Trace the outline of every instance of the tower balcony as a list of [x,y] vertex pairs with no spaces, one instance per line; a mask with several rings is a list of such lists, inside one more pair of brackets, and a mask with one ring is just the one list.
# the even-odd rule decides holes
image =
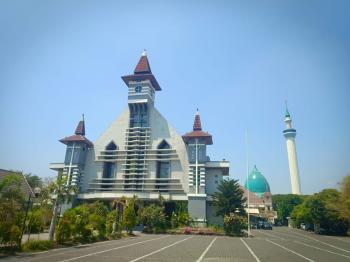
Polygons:
[[287,138],[292,137],[293,139],[296,135],[296,130],[292,128],[288,128],[290,129],[285,129],[283,132],[284,136]]

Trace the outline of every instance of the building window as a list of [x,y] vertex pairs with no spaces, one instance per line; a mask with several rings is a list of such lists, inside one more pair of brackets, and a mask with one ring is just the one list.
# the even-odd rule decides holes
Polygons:
[[169,161],[163,162],[158,161],[157,170],[157,178],[169,178],[170,174],[170,168]]
[[[115,162],[111,162],[107,161],[109,162],[104,162],[103,167],[103,176],[101,177],[109,179],[111,178],[115,178],[116,174],[116,168],[117,170],[116,164]],[[108,152],[105,152],[105,159],[113,159],[113,155],[115,155],[115,152],[109,152],[107,151],[117,150],[118,148],[116,144],[112,141],[105,147],[105,150]],[[114,181],[106,180],[102,180],[103,183],[111,183]],[[103,185],[102,188],[107,188],[111,186],[109,186]]]
[[160,180],[157,180],[157,184],[159,184],[155,187],[159,190],[161,188],[163,192],[167,190],[167,185],[160,185],[160,183],[166,183],[169,181],[164,181],[164,179],[170,178],[170,161],[168,160],[169,156],[169,152],[170,146],[164,139],[158,146],[157,148],[158,150],[157,155],[158,153],[158,160],[157,164],[156,177]]

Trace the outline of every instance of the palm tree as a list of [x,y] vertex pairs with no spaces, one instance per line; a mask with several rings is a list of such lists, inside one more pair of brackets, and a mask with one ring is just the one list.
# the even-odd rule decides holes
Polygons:
[[61,171],[60,173],[59,171],[56,182],[51,183],[48,187],[51,194],[56,198],[53,198],[54,203],[53,206],[53,215],[51,221],[49,233],[49,236],[50,240],[54,240],[54,234],[57,221],[58,212],[59,210],[59,206],[65,203],[69,203],[71,202],[73,197],[77,192],[77,188],[72,186],[67,186],[67,176],[63,176]]
[[243,203],[247,200],[243,195],[243,191],[240,187],[237,180],[231,179],[233,180],[222,180],[218,187],[218,191],[213,194],[213,201],[214,205],[217,209],[216,214],[223,216],[228,215],[231,213],[235,213],[237,212],[242,215],[246,212],[244,210]]

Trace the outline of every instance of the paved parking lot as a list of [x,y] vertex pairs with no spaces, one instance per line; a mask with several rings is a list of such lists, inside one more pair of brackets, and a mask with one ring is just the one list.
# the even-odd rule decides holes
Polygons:
[[169,262],[182,261],[253,261],[276,261],[281,262],[296,261],[323,261],[327,262],[346,261],[350,261],[350,238],[323,236],[317,235],[299,230],[282,227],[276,227],[271,231],[257,230],[253,230],[254,237],[250,238],[245,238],[206,236],[176,235],[145,235],[119,240],[102,242],[93,244],[48,251],[31,255],[4,258],[3,261],[33,262],[67,262],[72,261],[83,262],[103,262],[118,261],[122,262],[151,261],[165,261]]

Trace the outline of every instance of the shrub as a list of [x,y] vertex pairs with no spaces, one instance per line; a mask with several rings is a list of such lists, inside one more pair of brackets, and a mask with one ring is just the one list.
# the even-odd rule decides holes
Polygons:
[[107,236],[109,236],[113,238],[120,238],[121,236],[122,227],[122,223],[118,223],[120,222],[116,220],[118,219],[118,214],[117,210],[113,210],[107,214],[106,223],[106,232]]
[[151,232],[155,233],[162,232],[165,230],[166,226],[166,222],[165,215],[163,211],[163,208],[154,204],[151,204],[150,206],[142,208],[139,215],[140,221],[145,227],[145,232]]
[[178,213],[173,212],[171,218],[171,226],[172,228],[176,228],[180,226],[188,226],[190,223],[190,217],[188,213],[189,212],[187,212],[182,211],[177,214]]
[[29,241],[25,243],[22,247],[22,250],[25,251],[32,251],[47,250],[53,247],[54,246],[54,242],[49,240],[29,240]]
[[123,214],[123,226],[124,224],[126,231],[129,233],[127,234],[132,234],[132,230],[133,228],[137,223],[137,218],[134,207],[134,201],[132,200],[130,200],[126,208],[124,209]]
[[40,209],[36,209],[28,213],[29,220],[27,225],[29,228],[31,233],[39,233],[43,231],[44,224],[43,215],[43,211]]
[[240,216],[236,214],[230,213],[230,215],[226,215],[224,218],[224,230],[226,235],[235,236],[242,236],[243,234],[243,229],[246,229],[247,227],[247,222],[245,217]]
[[61,218],[57,226],[56,227],[55,234],[55,238],[58,243],[63,243],[70,239],[72,235],[72,227],[69,219],[67,219],[64,215],[63,218]]

